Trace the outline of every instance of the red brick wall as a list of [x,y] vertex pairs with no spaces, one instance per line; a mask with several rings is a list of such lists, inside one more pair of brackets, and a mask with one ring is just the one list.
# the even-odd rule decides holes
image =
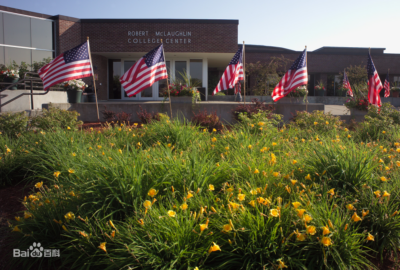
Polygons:
[[56,36],[57,34],[56,41],[57,46],[56,51],[57,49],[56,54],[58,55],[82,43],[81,23],[72,21],[60,19],[56,21]]
[[[231,53],[237,51],[238,25],[234,24],[188,23],[136,23],[122,22],[92,23],[82,22],[82,37],[90,36],[91,52],[147,52],[154,48],[157,44],[157,40],[162,38],[165,45],[165,51],[174,52],[226,52]],[[191,32],[191,36],[180,36],[176,37],[168,36],[156,36],[155,32],[160,32],[177,31]],[[128,36],[128,31],[147,31],[147,35],[136,37]],[[134,38],[142,40],[146,38],[146,43],[132,43]],[[178,44],[175,43],[175,39],[180,39]],[[131,38],[131,44],[127,41]],[[170,39],[173,39],[173,43],[170,43]],[[186,44],[183,42],[186,38]]]

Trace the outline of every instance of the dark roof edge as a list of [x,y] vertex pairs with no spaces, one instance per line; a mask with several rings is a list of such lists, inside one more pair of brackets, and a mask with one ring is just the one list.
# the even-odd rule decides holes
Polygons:
[[340,49],[357,50],[369,50],[367,49],[374,50],[386,50],[386,48],[376,48],[360,47],[342,47],[328,46],[324,46],[322,47],[317,49],[311,52],[317,52],[321,50],[328,49]]
[[48,19],[53,19],[54,16],[49,15],[45,14],[38,13],[24,10],[13,8],[0,5],[0,11],[4,11],[18,14],[23,15],[24,15],[41,18]]
[[[286,48],[273,46],[259,45],[245,44],[245,46],[246,52],[249,48],[249,52],[259,52],[263,51],[274,52],[287,52],[291,53],[291,52],[295,53],[302,52],[300,51],[296,51],[289,49]],[[242,46],[242,44],[238,44],[238,46]]]
[[80,22],[85,23],[185,23],[206,24],[239,24],[239,20],[228,20],[208,19],[80,19]]
[[62,15],[57,15],[52,17],[54,18],[52,19],[59,20],[69,21],[76,22],[81,22],[81,19],[76,18]]

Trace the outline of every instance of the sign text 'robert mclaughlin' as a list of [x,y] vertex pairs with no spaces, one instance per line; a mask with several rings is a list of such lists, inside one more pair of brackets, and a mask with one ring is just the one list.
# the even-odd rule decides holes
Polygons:
[[[189,44],[191,43],[191,39],[187,38],[181,38],[183,37],[191,37],[191,32],[189,31],[157,31],[151,36],[162,37],[166,37],[163,41],[167,44],[173,43],[178,44]],[[149,37],[149,32],[150,31],[128,31],[128,37],[133,37],[128,39],[128,43],[142,44],[151,43],[159,43],[161,42],[160,38],[155,38]],[[143,37],[147,37],[149,38],[141,38]],[[176,37],[180,37],[180,38],[176,38]]]

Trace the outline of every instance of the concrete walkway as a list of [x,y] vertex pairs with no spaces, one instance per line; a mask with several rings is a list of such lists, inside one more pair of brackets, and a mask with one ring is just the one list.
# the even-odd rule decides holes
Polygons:
[[325,107],[324,112],[326,113],[330,112],[333,115],[350,115],[350,112],[345,106],[341,105],[325,105]]

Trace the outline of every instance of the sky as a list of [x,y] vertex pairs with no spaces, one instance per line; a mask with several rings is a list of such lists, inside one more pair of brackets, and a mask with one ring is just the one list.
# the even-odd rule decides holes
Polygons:
[[117,18],[140,19],[230,19],[239,20],[238,43],[245,41],[246,44],[272,46],[281,47],[298,51],[303,50],[306,45],[310,52],[324,46],[357,47],[386,48],[385,53],[400,53],[400,0],[373,0],[341,0],[331,1],[321,0],[317,1],[313,0],[296,1],[290,0],[264,0],[230,1],[208,0],[195,1],[187,0],[155,0],[151,1],[125,0],[69,0],[65,1],[55,0],[2,0],[1,5],[51,15],[63,15],[78,18]]

